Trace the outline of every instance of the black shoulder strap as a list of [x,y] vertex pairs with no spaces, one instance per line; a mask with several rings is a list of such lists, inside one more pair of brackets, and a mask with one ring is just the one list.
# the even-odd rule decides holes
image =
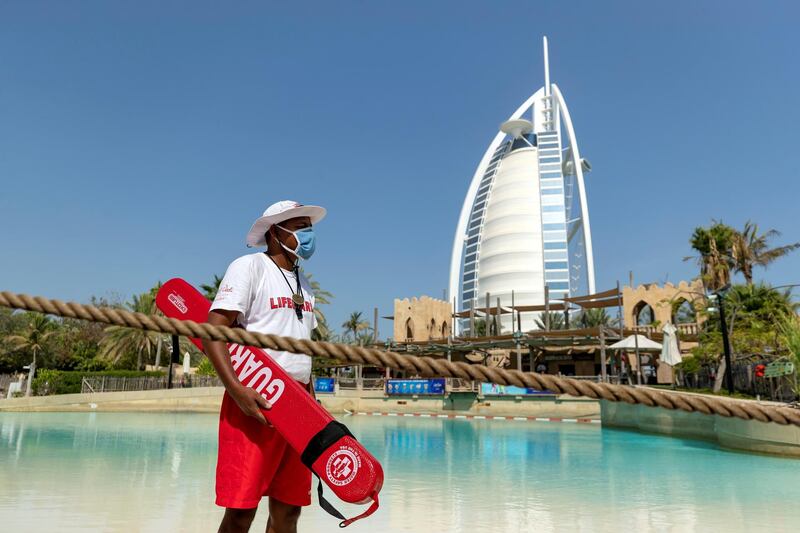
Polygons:
[[302,462],[311,470],[313,464],[325,450],[341,438],[347,436],[354,437],[345,425],[334,420],[330,422],[310,440],[301,455]]
[[349,519],[345,518],[334,506],[324,498],[322,483],[321,479],[317,475],[318,483],[317,491],[318,493],[319,503],[322,508],[331,515],[341,520],[338,527],[344,528],[356,521],[369,516],[377,510],[379,506],[378,493],[373,493],[371,497],[373,501],[369,508],[361,514]]
[[[354,437],[345,425],[335,420],[330,422],[311,439],[301,455],[301,461],[311,470],[314,463],[324,451],[343,437],[347,436]],[[317,490],[320,506],[327,512],[333,516],[341,520],[340,527],[345,527],[354,520],[349,521],[331,504],[323,497],[323,489],[321,480],[317,474],[318,484]]]

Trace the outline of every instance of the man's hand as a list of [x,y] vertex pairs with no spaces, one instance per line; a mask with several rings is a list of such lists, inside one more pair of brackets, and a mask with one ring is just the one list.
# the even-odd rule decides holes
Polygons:
[[[208,358],[216,370],[228,393],[238,406],[245,414],[254,418],[265,425],[269,425],[261,411],[263,409],[269,410],[271,406],[263,397],[254,390],[241,384],[233,369],[226,342],[204,340],[203,345]],[[208,324],[217,325],[232,327],[237,318],[239,312],[219,309],[210,311],[208,317]]]
[[254,418],[265,425],[269,425],[261,410],[267,410],[271,409],[271,405],[266,399],[253,389],[242,385],[229,390],[229,394],[239,407],[245,414]]

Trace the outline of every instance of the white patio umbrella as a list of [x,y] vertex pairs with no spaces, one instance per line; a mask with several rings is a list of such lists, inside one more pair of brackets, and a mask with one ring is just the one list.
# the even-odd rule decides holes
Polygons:
[[632,368],[636,371],[637,383],[641,384],[643,380],[640,357],[641,352],[652,352],[662,350],[662,345],[642,335],[636,334],[628,337],[608,347],[612,349],[622,350],[635,352],[636,357],[628,360]]
[[678,364],[683,360],[679,350],[676,333],[677,329],[673,324],[667,323],[663,328],[664,340],[660,358],[660,361],[670,366],[674,366]]
[[609,349],[632,350],[636,350],[638,345],[638,351],[658,351],[662,349],[662,344],[656,342],[642,335],[636,334],[638,335],[632,335],[620,341],[609,346]]

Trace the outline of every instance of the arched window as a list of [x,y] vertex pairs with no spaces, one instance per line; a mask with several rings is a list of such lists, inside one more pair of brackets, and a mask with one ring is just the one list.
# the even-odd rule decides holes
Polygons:
[[679,324],[696,323],[696,311],[693,304],[684,298],[681,298],[672,305],[672,320],[673,324]]
[[430,322],[429,337],[429,338],[433,338],[437,337],[437,329],[435,321],[436,320],[432,318]]
[[655,319],[655,314],[651,306],[644,301],[640,301],[634,308],[633,315],[635,326],[646,326],[652,324]]
[[441,329],[442,337],[444,338],[448,337],[450,332],[449,329],[447,321],[443,321]]
[[405,325],[406,331],[406,340],[414,340],[413,325],[411,318],[407,318]]

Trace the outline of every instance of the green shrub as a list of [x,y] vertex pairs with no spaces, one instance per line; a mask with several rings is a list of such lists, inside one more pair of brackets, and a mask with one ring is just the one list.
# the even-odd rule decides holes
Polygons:
[[702,366],[701,362],[699,358],[694,356],[685,356],[682,361],[674,367],[681,370],[687,374],[692,374],[697,373],[701,370]]
[[148,372],[124,370],[113,370],[97,372],[69,371],[64,371],[48,369],[38,370],[32,384],[34,394],[39,395],[44,395],[81,393],[82,378],[87,377],[162,377],[166,373],[159,371],[148,371]]
[[108,371],[110,366],[109,361],[95,357],[94,358],[82,360],[75,370],[85,373],[86,372],[97,372]]
[[204,357],[199,364],[196,371],[196,375],[207,376],[215,376],[218,374],[208,358]]

